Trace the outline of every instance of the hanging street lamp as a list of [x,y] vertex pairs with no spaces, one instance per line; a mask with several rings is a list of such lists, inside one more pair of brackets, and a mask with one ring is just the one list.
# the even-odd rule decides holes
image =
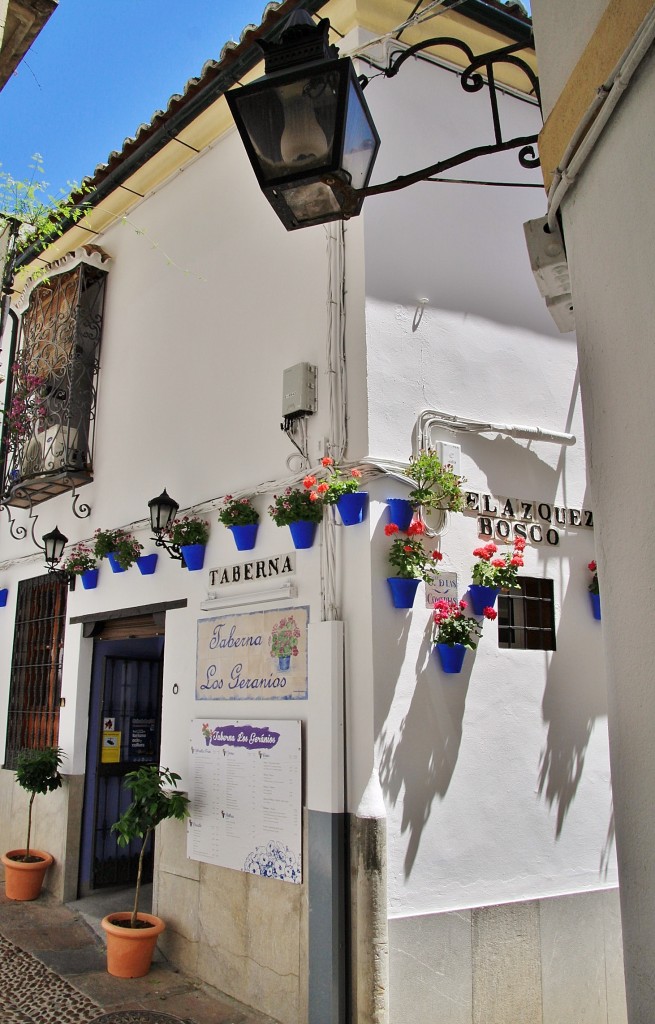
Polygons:
[[528,28],[522,40],[476,56],[465,42],[451,37],[434,37],[391,53],[387,67],[377,70],[387,78],[394,77],[408,60],[425,50],[432,53],[440,47],[460,50],[465,60],[459,83],[467,93],[476,93],[487,87],[494,139],[387,182],[368,185],[381,141],[362,92],[368,81],[365,75],[357,76],[351,59],[338,57],[338,48],[328,43],[329,19],[315,23],[305,10],[293,11],[278,42],[257,40],[265,56],[265,75],[251,84],[226,91],[225,97],[261,189],[288,231],[359,215],[365,197],[396,191],[425,180],[437,180],[435,176],[471,160],[516,148],[522,168],[538,168],[537,133],[508,139],[503,135],[494,66],[504,64],[526,76],[528,93],[539,103],[539,81],[533,69],[518,53],[534,45]]
[[265,76],[249,85],[226,92],[226,99],[261,188],[288,231],[359,214],[363,199],[352,202],[352,190],[363,189],[368,183],[380,142],[351,59],[338,57],[338,49],[328,43],[329,22],[326,18],[315,24],[305,10],[292,13],[279,43],[261,42],[265,57]]

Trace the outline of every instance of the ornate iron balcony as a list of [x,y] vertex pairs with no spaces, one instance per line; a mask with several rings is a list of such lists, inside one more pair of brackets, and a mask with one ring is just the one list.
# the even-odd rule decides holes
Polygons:
[[97,247],[86,247],[60,263],[48,279],[31,286],[22,304],[20,331],[17,344],[11,357],[2,433],[3,470],[2,483],[2,504],[25,508],[89,482],[93,473],[93,451],[98,371],[106,272],[102,267],[107,258]]

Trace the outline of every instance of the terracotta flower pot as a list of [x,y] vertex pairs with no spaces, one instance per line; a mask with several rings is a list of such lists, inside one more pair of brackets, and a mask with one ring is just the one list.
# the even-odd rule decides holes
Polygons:
[[139,912],[136,919],[149,923],[151,927],[139,928],[124,927],[111,923],[115,921],[130,921],[131,911],[111,913],[100,922],[107,936],[107,970],[112,976],[126,978],[144,977],[149,971],[158,936],[165,930],[165,922],[156,916]]
[[39,897],[46,871],[54,862],[54,858],[48,852],[30,848],[30,856],[38,857],[39,861],[29,862],[23,862],[12,858],[25,854],[25,849],[12,850],[2,855],[1,860],[5,870],[5,893],[8,899],[23,901],[30,901]]

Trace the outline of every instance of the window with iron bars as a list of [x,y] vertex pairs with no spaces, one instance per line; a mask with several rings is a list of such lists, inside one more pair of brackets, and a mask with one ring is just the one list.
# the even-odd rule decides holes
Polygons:
[[549,579],[542,579],[520,576],[517,581],[519,586],[499,595],[498,602],[498,644],[500,648],[536,650],[556,650],[556,644],[553,581]]
[[18,756],[24,750],[56,746],[58,742],[61,681],[68,585],[66,580],[53,575],[43,575],[32,579],[19,582],[10,683],[5,768],[15,768]]
[[78,262],[71,270],[59,273],[32,287],[28,303],[21,316],[19,339],[10,356],[2,435],[3,468],[2,499],[6,504],[25,508],[91,480],[98,371],[106,272],[94,263]]

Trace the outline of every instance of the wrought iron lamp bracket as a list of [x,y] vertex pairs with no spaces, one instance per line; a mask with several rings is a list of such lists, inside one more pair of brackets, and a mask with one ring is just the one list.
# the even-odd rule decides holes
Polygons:
[[185,567],[185,561],[179,545],[166,542],[160,533],[156,533],[151,538],[157,547],[164,548],[171,558],[181,561],[183,567]]
[[[452,37],[434,37],[403,50],[393,52],[383,74],[388,78],[394,77],[406,61],[421,51],[441,46],[460,49],[470,63],[462,71],[460,81],[463,89],[470,93],[478,92],[486,85],[489,90],[494,143],[471,148],[451,157],[390,181],[355,190],[346,182],[333,176],[326,176],[323,181],[342,196],[347,205],[346,213],[354,214],[365,197],[400,190],[476,158],[518,148],[518,160],[522,167],[532,170],[540,165],[536,148],[538,134],[504,139],[501,126],[494,66],[502,64],[509,64],[519,69],[527,78],[532,92],[540,105],[539,80],[531,66],[515,53],[531,45],[531,41],[513,44],[475,56],[467,43]],[[368,84],[368,79],[364,74],[359,80],[363,88]]]

